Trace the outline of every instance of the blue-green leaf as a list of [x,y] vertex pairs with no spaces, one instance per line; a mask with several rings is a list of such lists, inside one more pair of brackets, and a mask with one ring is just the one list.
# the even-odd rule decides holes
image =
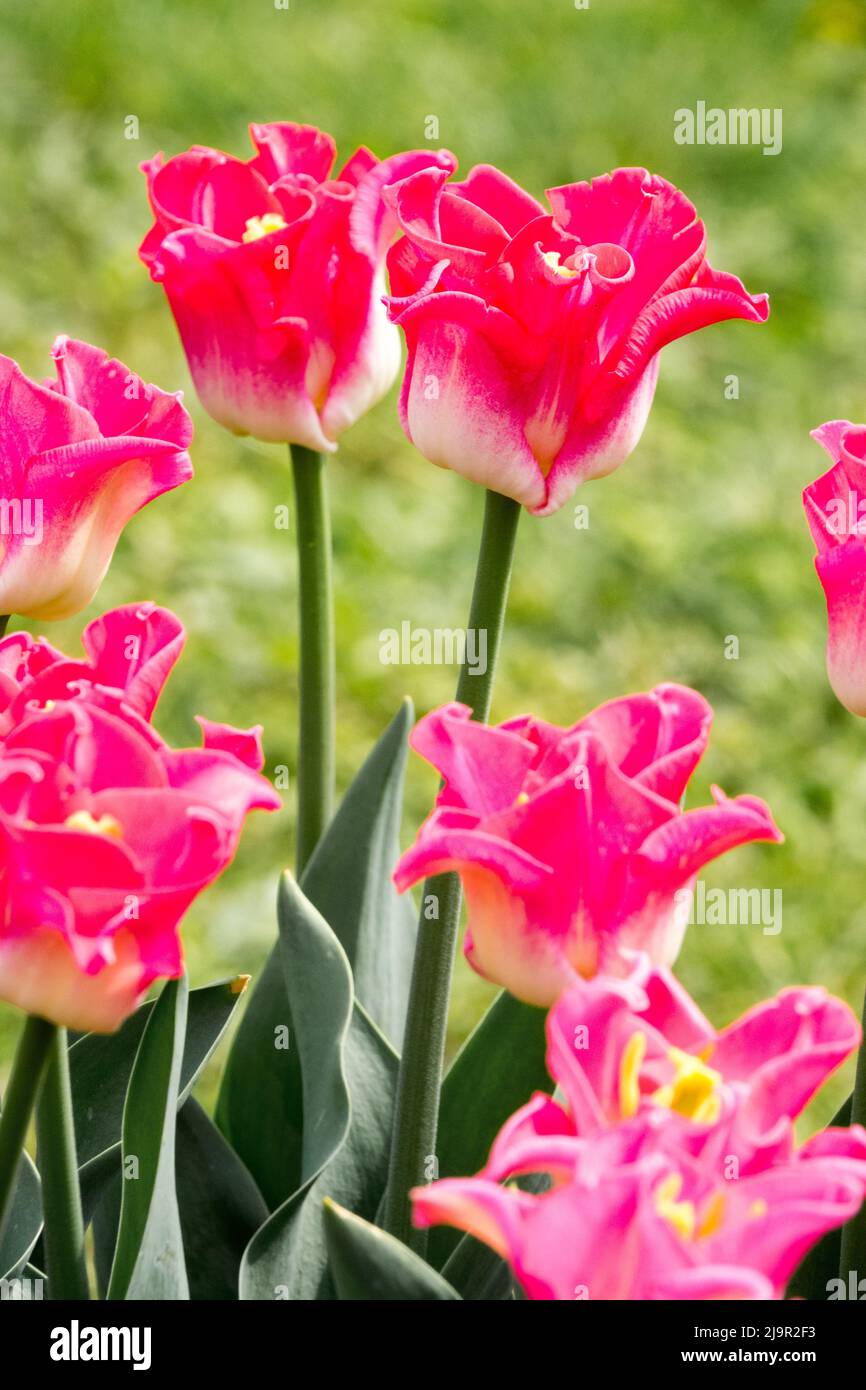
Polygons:
[[336,1296],[329,1273],[322,1203],[328,1196],[365,1218],[373,1220],[385,1189],[398,1058],[380,1032],[353,999],[352,976],[345,953],[327,924],[288,875],[283,875],[279,896],[280,945],[302,1079],[305,1123],[301,1159],[302,1185],[271,1217],[250,1243],[242,1263],[240,1288],[242,1299],[322,1299]]
[[188,992],[186,978],[167,982],[147,1021],[129,1081],[122,1126],[123,1184],[119,1230],[108,1292],[109,1299],[185,1300],[189,1295],[175,1185],[175,1133],[186,1029]]
[[[414,716],[407,701],[369,755],[303,875],[302,888],[341,943],[350,965],[358,971],[357,994],[361,1004],[393,1039],[402,1035],[415,937],[415,913],[408,898],[397,895],[390,880],[398,853],[397,840],[408,734]],[[302,1181],[304,1095],[298,1051],[280,1046],[284,1037],[296,1031],[285,987],[281,956],[277,945],[258,980],[236,1034],[224,1074],[216,1112],[217,1124],[249,1169],[272,1211],[297,1190]]]
[[458,1300],[459,1296],[452,1286],[413,1251],[394,1238],[330,1200],[325,1200],[324,1219],[331,1273],[338,1297],[343,1300],[384,1301],[435,1301]]

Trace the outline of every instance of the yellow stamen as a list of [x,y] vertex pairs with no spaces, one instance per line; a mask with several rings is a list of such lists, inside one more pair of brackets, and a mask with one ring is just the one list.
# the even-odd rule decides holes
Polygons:
[[667,1054],[676,1071],[671,1082],[652,1093],[651,1099],[658,1104],[663,1105],[688,1118],[701,1123],[715,1123],[721,1111],[721,1102],[716,1090],[722,1079],[721,1074],[710,1068],[698,1057],[674,1047]]
[[758,1199],[750,1206],[748,1216],[753,1219],[758,1219],[766,1215],[768,1210],[768,1206],[766,1200],[762,1199]]
[[523,805],[529,802],[530,798],[528,793],[521,791],[518,795],[515,801],[515,805]]
[[707,1238],[715,1234],[721,1227],[723,1220],[725,1208],[725,1193],[720,1191],[712,1196],[706,1205],[696,1234],[700,1238]]
[[641,1068],[646,1052],[646,1034],[637,1030],[629,1039],[623,1051],[620,1063],[619,1088],[620,1109],[623,1118],[628,1119],[636,1114],[640,1103],[640,1090],[639,1081]]
[[79,810],[68,817],[65,822],[65,826],[70,829],[114,839],[122,838],[123,830],[119,821],[114,817],[108,814],[102,815],[97,821],[88,810]]
[[557,274],[562,276],[563,280],[576,280],[578,276],[583,274],[583,270],[575,270],[571,265],[563,265],[558,251],[543,251],[542,256],[552,270],[555,270]]
[[241,240],[245,243],[249,243],[288,226],[287,222],[278,214],[270,212],[260,217],[254,216],[246,220],[246,229]]
[[657,1190],[655,1197],[656,1211],[685,1239],[691,1239],[695,1234],[696,1216],[694,1204],[689,1201],[681,1202],[677,1201],[682,1185],[682,1176],[675,1172],[664,1179]]

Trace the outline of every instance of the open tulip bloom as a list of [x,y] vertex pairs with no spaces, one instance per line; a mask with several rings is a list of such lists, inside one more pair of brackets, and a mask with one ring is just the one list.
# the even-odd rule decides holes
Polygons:
[[126,367],[92,345],[60,336],[52,349],[57,378],[40,384],[27,378],[12,359],[0,356],[0,387],[2,391],[2,498],[6,512],[0,568],[0,613],[52,620],[67,617],[89,605],[108,567],[120,533],[133,515],[150,501],[192,478],[192,466],[187,452],[193,426],[179,396],[146,384]]
[[735,276],[713,270],[706,258],[706,230],[686,196],[665,180],[640,168],[623,168],[601,177],[548,190],[550,212],[497,168],[479,164],[460,182],[450,183],[447,168],[421,169],[385,191],[404,235],[388,255],[391,318],[405,331],[409,357],[401,398],[401,417],[408,437],[427,458],[513,498],[540,516],[556,511],[583,481],[610,473],[632,452],[643,432],[656,387],[660,350],[672,341],[705,326],[734,317],[762,323],[769,313],[766,295],[751,296]]
[[714,805],[682,812],[681,799],[708,741],[712,710],[699,694],[682,686],[664,685],[651,692],[611,701],[566,730],[527,715],[490,728],[471,721],[468,707],[451,704],[422,718],[412,735],[412,745],[444,776],[436,807],[396,869],[396,883],[403,890],[424,876],[456,869],[463,882],[469,910],[464,954],[477,971],[532,1004],[551,1004],[575,974],[621,973],[630,951],[641,947],[666,966],[676,960],[689,915],[689,891],[699,869],[729,849],[756,840],[782,839],[765,804],[751,795],[729,799],[716,788]]
[[381,196],[385,187],[431,164],[449,174],[456,163],[447,152],[411,151],[380,161],[363,146],[334,174],[336,150],[333,138],[313,127],[284,122],[250,126],[255,155],[245,162],[213,149],[198,146],[165,162],[161,154],[142,165],[155,222],[140,248],[141,258],[167,293],[201,401],[215,419],[234,432],[331,452],[339,435],[377,402],[393,384],[399,369],[399,342],[382,306],[385,255],[397,228],[395,218]]
[[[819,1085],[859,1042],[860,1028],[847,1006],[818,989],[788,989],[718,1033],[670,974],[638,957],[628,979],[578,982],[563,994],[547,1018],[548,1066],[561,1100],[538,1094],[508,1121],[493,1144],[488,1162],[477,1177],[445,1179],[413,1192],[417,1224],[449,1223],[490,1245],[508,1261],[528,1296],[535,1299],[780,1298],[797,1265],[816,1238],[857,1213],[866,1191],[866,1129],[828,1129],[798,1148],[792,1123]],[[547,1190],[535,1195],[507,1184],[540,1173],[548,1180]]]
[[5,866],[0,896],[0,997],[27,1011],[78,1030],[111,1031],[121,1024],[156,979],[178,977],[184,968],[177,926],[188,906],[232,860],[246,814],[255,807],[278,809],[281,800],[261,774],[260,729],[242,731],[201,719],[203,747],[171,750],[150,724],[153,707],[183,644],[183,629],[173,614],[150,605],[114,609],[88,626],[83,637],[87,660],[75,661],[24,634],[12,634],[0,641],[0,828]]

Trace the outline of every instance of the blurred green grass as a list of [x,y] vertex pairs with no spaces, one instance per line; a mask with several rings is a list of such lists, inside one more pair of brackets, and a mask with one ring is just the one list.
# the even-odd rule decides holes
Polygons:
[[[777,937],[746,926],[692,928],[679,964],[683,979],[718,1022],[790,982],[823,982],[858,1008],[866,978],[866,729],[835,704],[823,671],[825,620],[798,493],[824,465],[808,431],[829,417],[866,417],[866,260],[861,243],[866,175],[866,9],[854,0],[592,0],[586,11],[565,0],[533,5],[506,0],[291,1],[287,11],[266,0],[164,0],[0,5],[0,348],[36,377],[47,373],[50,341],[61,330],[98,343],[165,388],[185,387],[197,428],[194,483],[149,508],[129,526],[92,611],[50,630],[51,640],[74,651],[83,622],[113,604],[152,597],[181,614],[190,642],[161,707],[158,724],[175,743],[195,741],[194,715],[265,727],[268,765],[294,764],[297,649],[293,540],[273,526],[274,506],[291,501],[286,461],[280,449],[228,437],[198,407],[166,306],[135,255],[148,221],[139,160],[201,142],[246,155],[248,120],[299,119],[333,131],[344,153],[362,140],[379,153],[423,144],[429,115],[465,169],[478,160],[497,163],[533,191],[626,164],[644,164],[684,187],[708,222],[710,259],[773,298],[768,326],[724,325],[666,350],[655,409],[638,451],[616,475],[583,491],[591,525],[577,531],[571,505],[546,521],[524,518],[494,718],[529,710],[567,724],[601,700],[670,679],[694,685],[716,706],[716,730],[689,804],[706,801],[710,782],[767,798],[788,838],[784,846],[744,849],[707,871],[708,885],[782,888],[785,924]],[[452,695],[453,670],[379,665],[378,632],[388,626],[456,626],[465,621],[482,500],[478,490],[415,456],[398,429],[393,396],[348,435],[331,467],[338,594],[340,786],[344,786],[406,691],[422,711]],[[274,879],[291,846],[291,810],[251,822],[235,865],[191,912],[185,937],[193,982],[259,968],[274,934]],[[709,105],[783,108],[784,150],[772,159],[755,147],[676,146],[672,113],[701,99]],[[451,1041],[463,1036],[491,991],[460,965]],[[430,806],[434,777],[415,761],[409,772],[405,842]],[[0,1012],[0,1056],[7,1065],[17,1019]],[[739,376],[739,400],[724,398],[727,375]],[[739,637],[739,660],[725,659],[726,636]],[[125,139],[128,115],[139,119],[140,139]],[[842,1080],[818,1109],[826,1119]]]

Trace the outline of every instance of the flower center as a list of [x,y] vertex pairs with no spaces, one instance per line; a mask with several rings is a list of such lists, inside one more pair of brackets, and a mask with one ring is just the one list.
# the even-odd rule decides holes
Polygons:
[[[671,1046],[667,1057],[674,1068],[674,1075],[670,1081],[649,1094],[648,1099],[696,1122],[711,1124],[717,1120],[721,1111],[721,1104],[718,1089],[723,1077],[699,1057]],[[619,1071],[619,1104],[622,1118],[629,1119],[637,1113],[641,1100],[640,1075],[647,1049],[646,1034],[636,1030],[628,1040],[621,1055]]]
[[649,1098],[694,1121],[711,1124],[718,1119],[721,1109],[721,1104],[717,1089],[722,1080],[721,1074],[706,1065],[700,1058],[672,1047],[667,1055],[675,1069],[675,1075],[668,1084],[659,1088]]
[[687,1240],[706,1239],[716,1234],[723,1224],[725,1209],[725,1194],[721,1191],[715,1192],[706,1202],[700,1217],[694,1202],[678,1200],[682,1187],[682,1174],[673,1171],[661,1183],[655,1193],[655,1204],[657,1213],[671,1225],[680,1236]]
[[579,277],[583,272],[583,268],[577,269],[567,263],[562,263],[560,253],[556,251],[543,252],[543,258],[547,265],[559,276],[565,279],[573,279]]
[[249,243],[271,234],[288,226],[287,222],[277,213],[267,213],[262,216],[253,216],[246,220],[246,229],[242,238],[243,243]]
[[78,831],[102,836],[113,839],[121,839],[124,831],[119,821],[114,817],[108,814],[103,815],[97,820],[88,810],[79,810],[68,817],[64,823],[67,828]]

